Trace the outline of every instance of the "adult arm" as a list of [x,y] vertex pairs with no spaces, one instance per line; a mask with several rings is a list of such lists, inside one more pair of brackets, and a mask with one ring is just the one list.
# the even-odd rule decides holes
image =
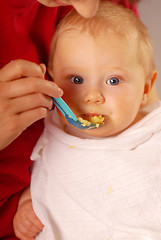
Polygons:
[[11,62],[5,66],[0,70],[0,150],[4,148],[9,145],[12,141],[20,135],[23,130],[24,130],[33,123],[38,120],[45,117],[48,113],[48,112],[52,107],[52,101],[50,96],[55,97],[60,97],[63,93],[61,89],[53,82],[46,80],[44,76],[46,71],[45,65],[43,64],[38,65],[34,63],[23,60],[16,60]]

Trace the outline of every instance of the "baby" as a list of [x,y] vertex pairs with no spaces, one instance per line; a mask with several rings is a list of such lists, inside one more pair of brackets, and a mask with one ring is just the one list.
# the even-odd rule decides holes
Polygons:
[[156,73],[151,42],[146,28],[140,20],[129,10],[106,1],[102,1],[95,17],[89,19],[85,19],[77,14],[74,10],[67,15],[59,25],[52,41],[49,65],[49,72],[53,79],[64,92],[63,98],[78,118],[88,120],[94,116],[100,116],[104,118],[104,123],[97,128],[88,130],[80,130],[70,126],[60,111],[56,109],[50,113],[49,117],[45,119],[45,129],[36,146],[31,157],[35,162],[32,170],[31,191],[34,210],[45,227],[36,239],[53,240],[161,240],[161,119],[161,105],[160,100],[147,107],[147,97],[156,79]]

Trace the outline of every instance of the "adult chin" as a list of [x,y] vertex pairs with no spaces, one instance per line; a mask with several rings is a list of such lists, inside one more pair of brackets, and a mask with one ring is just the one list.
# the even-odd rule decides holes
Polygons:
[[65,4],[58,0],[37,0],[37,1],[46,6],[51,7],[65,6],[68,4]]
[[36,0],[39,2],[49,7],[54,7],[63,6],[72,5],[80,15],[86,18],[88,18],[93,17],[96,13],[100,0],[83,0],[85,1],[79,0],[72,0],[68,2],[69,1],[64,0],[60,1],[62,0]]

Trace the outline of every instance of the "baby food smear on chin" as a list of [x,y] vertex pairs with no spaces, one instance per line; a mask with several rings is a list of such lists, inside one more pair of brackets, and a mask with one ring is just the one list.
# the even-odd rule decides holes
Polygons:
[[103,123],[104,125],[104,117],[101,115],[95,115],[91,114],[94,116],[86,116],[82,118],[80,117],[79,116],[78,121],[80,121],[82,124],[82,126],[90,126],[92,124],[96,124],[96,126],[97,128],[101,126]]

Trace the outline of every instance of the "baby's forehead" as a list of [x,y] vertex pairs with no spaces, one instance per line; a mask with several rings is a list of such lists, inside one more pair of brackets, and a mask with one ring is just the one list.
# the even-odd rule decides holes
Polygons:
[[119,43],[121,44],[125,44],[127,48],[130,47],[134,48],[137,52],[138,43],[139,39],[138,35],[136,31],[131,31],[129,35],[127,32],[128,31],[117,31],[114,29],[110,27],[104,29],[104,31],[99,31],[97,34],[97,31],[94,32],[89,29],[83,29],[79,30],[74,28],[69,31],[62,31],[58,37],[57,40],[57,42],[61,41],[63,39],[67,39],[69,40],[68,43],[69,43],[70,39],[82,38],[82,36],[85,38],[92,39],[96,42],[107,42],[107,43],[112,39],[114,43],[118,45]]
[[[126,54],[129,56],[144,68],[145,68],[149,59],[148,57],[145,58],[144,52],[140,47],[139,37],[138,37],[136,32],[130,33],[132,34],[128,34],[118,31],[114,31],[113,28],[109,28],[105,30],[107,31],[103,31],[99,34],[93,34],[87,30],[79,31],[75,29],[68,31],[62,32],[60,36],[58,38],[57,51],[59,52],[60,51],[59,47],[62,46],[65,47],[62,45],[66,45],[66,48],[74,42],[75,42],[75,38],[81,38],[82,34],[86,38],[91,38],[95,41],[95,46],[99,49],[101,45],[105,47],[104,48],[103,54],[108,54],[107,50],[109,49],[108,46],[111,46],[111,41],[112,43],[112,47],[116,47],[114,48],[119,50],[117,51],[122,54],[122,61],[123,61],[125,57],[126,60]],[[117,56],[115,50],[113,56]],[[81,48],[81,44],[79,47],[77,44],[78,48]],[[72,51],[71,50],[70,55],[72,55]],[[61,47],[61,51],[62,51],[62,47]],[[65,40],[68,39],[68,41]],[[99,52],[101,52],[100,49]]]
[[[87,19],[83,18],[74,11],[71,11],[61,22],[58,26],[56,31],[54,35],[54,38],[52,42],[52,48],[50,54],[51,55],[50,60],[53,57],[55,48],[61,36],[67,36],[71,38],[83,32],[88,32],[89,35],[97,40],[102,40],[97,37],[99,36],[104,36],[105,39],[112,36],[115,40],[125,44],[128,47],[132,47],[137,53],[138,61],[146,65],[147,71],[153,60],[153,52],[148,32],[145,26],[131,11],[121,7],[113,4],[108,1],[101,1],[100,6],[97,13],[94,18]],[[144,62],[150,62],[147,64]]]

